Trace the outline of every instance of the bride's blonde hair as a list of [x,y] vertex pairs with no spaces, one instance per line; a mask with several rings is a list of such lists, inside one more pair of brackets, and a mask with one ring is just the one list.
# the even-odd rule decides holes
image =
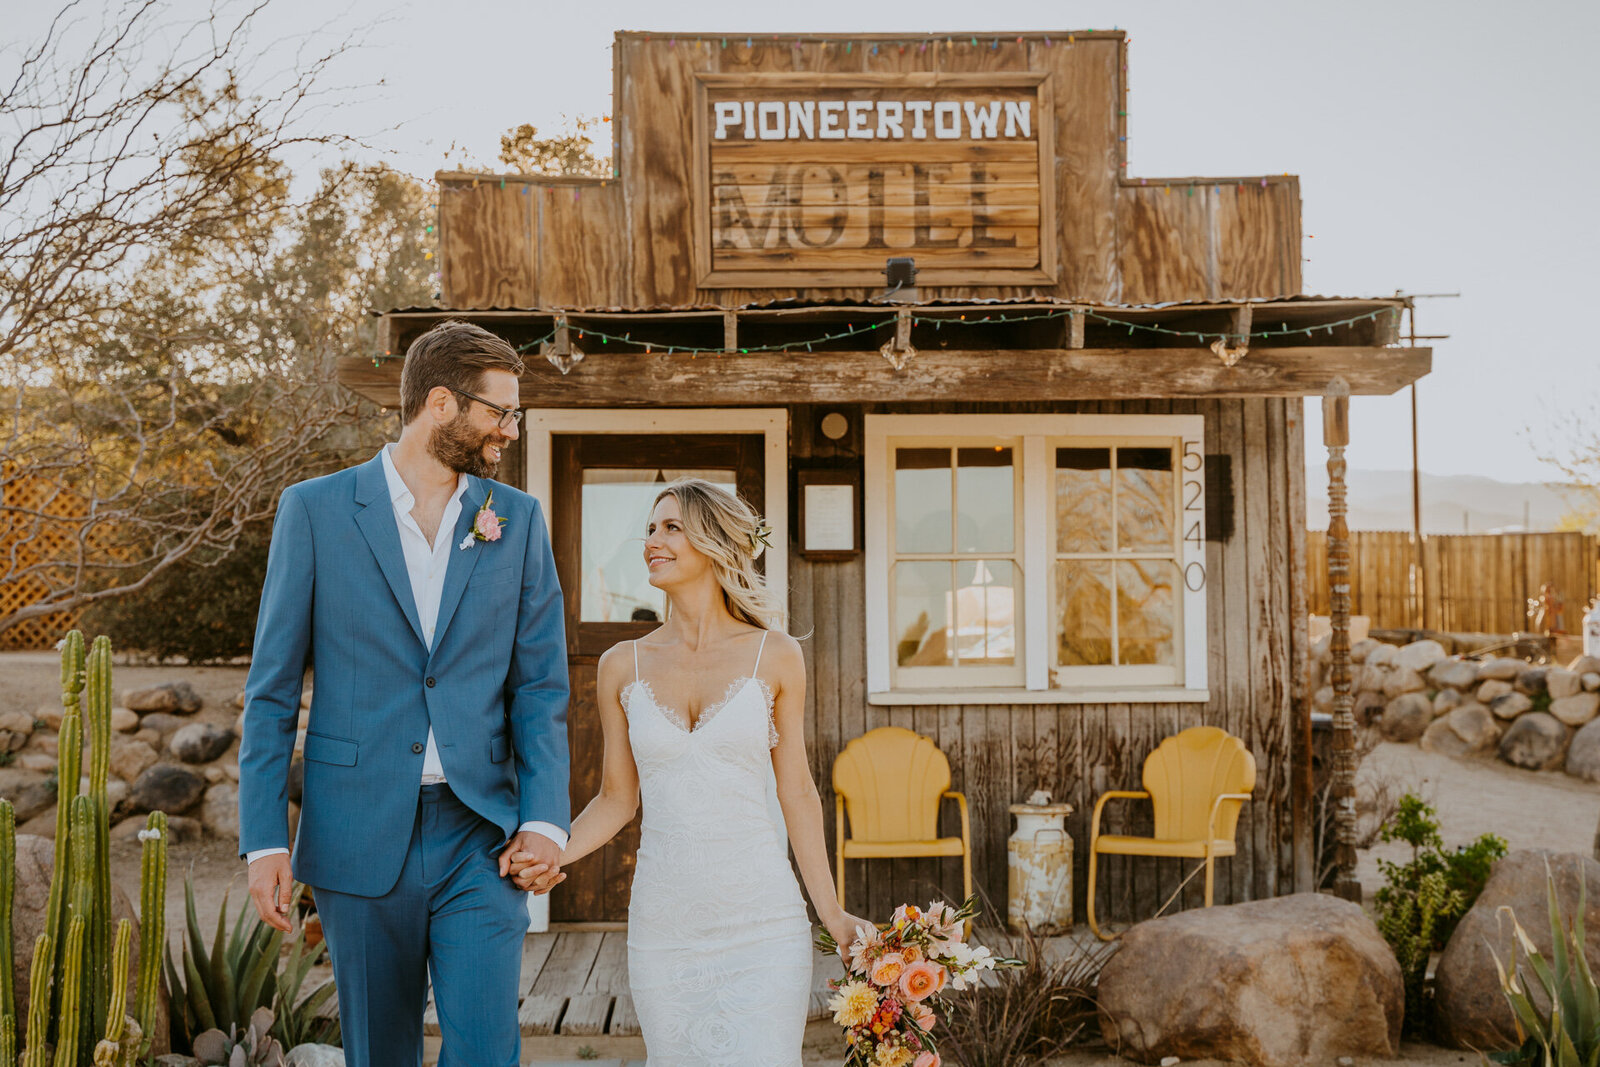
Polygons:
[[722,589],[726,608],[736,620],[765,629],[783,629],[785,607],[768,587],[755,565],[757,535],[763,525],[759,515],[741,498],[702,478],[680,478],[667,485],[655,498],[651,512],[664,497],[672,496],[679,505],[685,535],[691,545],[711,561],[714,573]]

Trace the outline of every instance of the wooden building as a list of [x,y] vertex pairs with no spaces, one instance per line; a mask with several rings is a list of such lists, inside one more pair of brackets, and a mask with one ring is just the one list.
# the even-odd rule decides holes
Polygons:
[[[692,471],[736,485],[783,532],[766,558],[769,580],[785,592],[811,668],[806,738],[832,831],[831,764],[845,742],[878,725],[903,725],[936,739],[972,805],[976,879],[1004,907],[1009,806],[1040,787],[1072,803],[1080,915],[1088,811],[1104,789],[1138,787],[1143,758],[1164,737],[1193,724],[1218,724],[1248,742],[1258,762],[1258,788],[1241,821],[1239,854],[1218,871],[1219,902],[1306,889],[1312,881],[1303,404],[1342,380],[1353,394],[1389,394],[1430,370],[1431,351],[1396,345],[1401,302],[1302,296],[1299,185],[1293,176],[1145,179],[1126,173],[1128,52],[1121,32],[771,37],[619,33],[615,37],[614,176],[582,179],[451,173],[438,175],[439,306],[388,311],[387,352],[344,363],[341,380],[366,397],[395,406],[401,357],[412,338],[446,317],[481,322],[527,352],[523,449],[506,467],[546,504],[567,600],[575,806],[594,795],[601,761],[593,692],[596,657],[613,642],[648,631],[658,609],[638,558],[644,512],[659,480]],[[958,860],[851,861],[852,909],[880,916],[898,902],[960,892]],[[558,921],[624,918],[637,830],[573,869],[551,905]],[[1178,861],[1110,861],[1099,907],[1112,920],[1149,915],[1181,882]],[[1110,808],[1112,832],[1149,826],[1144,808]],[[888,259],[914,259],[915,287],[886,281]]]

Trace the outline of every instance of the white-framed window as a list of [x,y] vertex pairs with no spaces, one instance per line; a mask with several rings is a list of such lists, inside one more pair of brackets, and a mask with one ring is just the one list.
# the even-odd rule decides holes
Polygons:
[[1193,415],[947,415],[868,415],[865,424],[865,553],[869,700],[875,703],[940,702],[979,703],[1207,700],[1206,665],[1203,419]]

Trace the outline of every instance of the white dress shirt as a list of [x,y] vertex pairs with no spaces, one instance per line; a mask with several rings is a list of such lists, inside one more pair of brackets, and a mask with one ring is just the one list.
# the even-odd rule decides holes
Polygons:
[[[442,514],[433,542],[429,542],[412,514],[415,498],[401,477],[392,460],[393,443],[384,446],[381,457],[418,617],[428,648],[432,649],[443,588],[453,545],[453,533],[462,508],[461,498],[469,483],[465,474],[460,474],[456,487]],[[427,736],[420,785],[441,784],[447,781],[431,724]],[[545,822],[529,821],[518,829],[545,835],[564,850],[569,836],[558,827]],[[247,853],[249,863],[263,856],[288,853],[286,848],[270,848]]]

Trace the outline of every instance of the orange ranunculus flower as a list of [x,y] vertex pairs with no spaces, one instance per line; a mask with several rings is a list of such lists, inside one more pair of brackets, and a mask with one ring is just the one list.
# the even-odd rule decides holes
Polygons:
[[871,965],[870,979],[873,984],[883,987],[893,986],[901,977],[906,967],[906,960],[899,952],[891,952],[886,954]]
[[906,963],[910,964],[918,962],[924,958],[922,950],[917,945],[904,945],[900,951]]
[[911,1002],[919,1002],[943,989],[947,976],[945,968],[926,960],[906,967],[899,980],[899,987],[903,995]]

